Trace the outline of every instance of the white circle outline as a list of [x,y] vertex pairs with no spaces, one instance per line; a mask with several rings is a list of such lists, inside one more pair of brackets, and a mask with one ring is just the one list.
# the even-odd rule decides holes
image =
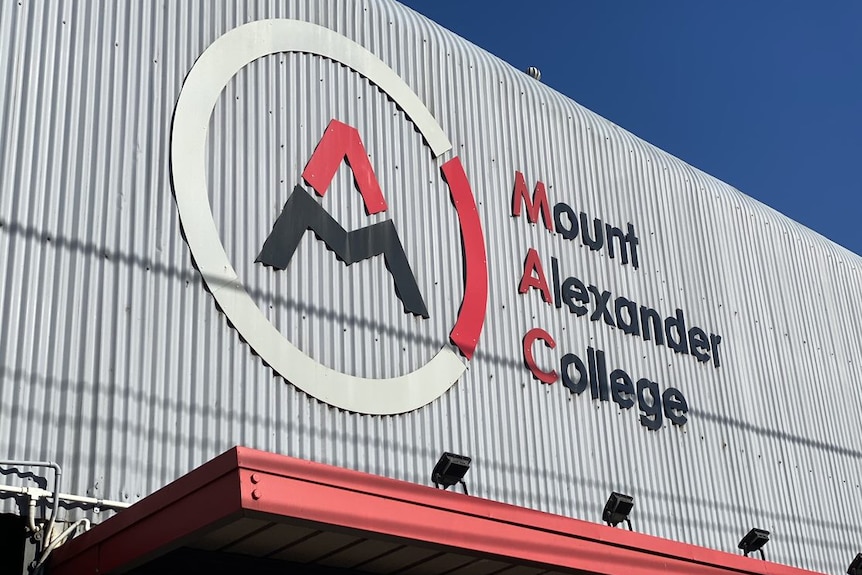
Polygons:
[[377,85],[396,103],[415,124],[437,158],[451,148],[451,144],[428,109],[407,84],[385,63],[363,47],[338,33],[316,25],[296,20],[272,19],[243,24],[219,37],[198,58],[185,80],[175,108],[171,139],[171,167],[174,194],[182,227],[194,261],[203,279],[222,311],[239,334],[270,367],[295,386],[325,403],[350,411],[375,415],[404,413],[426,405],[446,392],[464,373],[466,366],[449,345],[445,346],[427,363],[415,371],[395,378],[379,379],[362,378],[341,373],[318,363],[293,345],[272,325],[250,296],[231,265],[216,228],[207,192],[205,152],[210,118],[221,93],[236,73],[253,61],[267,55],[283,52],[307,52],[328,58],[351,68]]

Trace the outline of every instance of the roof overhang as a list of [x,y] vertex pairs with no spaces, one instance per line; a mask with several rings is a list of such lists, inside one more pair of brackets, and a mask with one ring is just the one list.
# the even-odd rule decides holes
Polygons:
[[652,575],[658,574],[713,575],[739,574],[778,575],[801,575],[812,572],[742,556],[391,479],[237,446],[55,550],[50,563],[50,575],[140,572],[177,552],[228,555],[235,561],[267,561],[351,569],[371,573],[503,573],[507,575],[553,573]]

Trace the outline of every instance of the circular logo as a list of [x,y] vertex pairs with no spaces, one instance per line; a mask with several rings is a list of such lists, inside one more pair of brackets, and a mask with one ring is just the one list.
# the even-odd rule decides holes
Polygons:
[[[389,66],[363,47],[331,30],[301,21],[277,19],[252,22],[227,32],[208,47],[194,64],[184,83],[175,109],[171,139],[171,166],[173,190],[183,230],[197,269],[223,313],[245,341],[272,369],[301,390],[335,407],[366,414],[398,414],[417,409],[445,393],[463,374],[467,366],[460,356],[471,359],[484,323],[488,291],[487,265],[484,239],[475,200],[459,158],[455,157],[440,165],[458,216],[464,256],[465,289],[457,319],[449,335],[451,345],[444,346],[431,360],[411,373],[392,378],[378,379],[358,377],[336,371],[313,360],[290,342],[273,326],[251,297],[230,262],[216,228],[208,196],[206,172],[206,145],[210,118],[223,89],[242,68],[263,56],[283,52],[300,52],[318,55],[345,65],[378,86],[404,111],[424,138],[435,160],[450,150],[452,145],[424,103]],[[325,157],[312,158],[303,176],[322,195],[327,184],[325,172],[334,164]],[[351,127],[334,121],[327,130],[350,131]],[[374,191],[362,190],[366,205],[377,198]],[[344,156],[344,150],[336,150],[336,168]],[[258,260],[272,256],[265,245]],[[284,218],[287,228],[296,219]]]

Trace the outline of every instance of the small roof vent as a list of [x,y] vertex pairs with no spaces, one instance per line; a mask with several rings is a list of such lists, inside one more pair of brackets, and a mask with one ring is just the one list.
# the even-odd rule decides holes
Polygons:
[[537,67],[531,66],[527,68],[526,72],[529,76],[538,81],[541,81],[541,72]]

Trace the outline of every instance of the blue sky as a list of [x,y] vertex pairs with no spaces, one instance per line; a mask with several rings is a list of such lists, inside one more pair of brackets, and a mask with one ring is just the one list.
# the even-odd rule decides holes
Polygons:
[[520,69],[539,66],[543,82],[644,139],[737,188],[851,250],[862,255],[862,179],[858,173],[862,163],[862,0],[799,1],[795,0],[533,0],[401,0],[409,6]]

